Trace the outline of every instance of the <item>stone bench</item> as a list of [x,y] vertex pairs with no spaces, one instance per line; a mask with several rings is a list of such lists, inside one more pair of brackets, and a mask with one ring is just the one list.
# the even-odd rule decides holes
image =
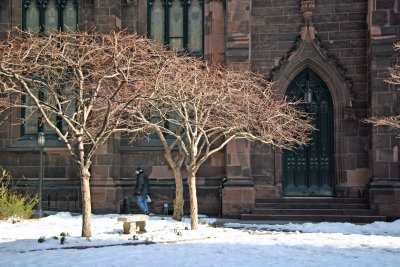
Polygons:
[[141,215],[132,215],[128,217],[121,217],[116,220],[119,222],[123,222],[123,233],[125,234],[129,234],[133,232],[137,233],[141,233],[145,232],[145,229],[146,223],[148,219],[148,215],[143,215],[139,214]]

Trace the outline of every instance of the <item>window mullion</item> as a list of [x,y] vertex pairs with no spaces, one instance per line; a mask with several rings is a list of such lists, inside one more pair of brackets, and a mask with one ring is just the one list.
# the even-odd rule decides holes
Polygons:
[[78,11],[79,13],[79,4],[78,0],[72,0],[74,4],[76,11],[76,23],[75,21],[76,25],[77,25],[75,30],[78,30],[79,14]]
[[[20,135],[21,137],[25,135],[25,126],[26,112],[26,108],[24,107],[23,106],[20,110],[20,117],[22,121],[23,119],[23,123],[20,124]],[[21,101],[24,106],[26,106],[26,95],[22,95],[21,97]]]
[[204,38],[205,32],[204,28],[205,26],[205,18],[204,20],[205,12],[205,7],[204,0],[199,0],[199,2],[202,8],[202,33],[201,31],[202,37],[202,49],[201,53],[203,57],[204,56],[205,46],[205,36]]
[[164,41],[165,45],[169,47],[170,41],[170,29],[169,25],[170,17],[170,9],[173,0],[163,0],[163,2],[165,10],[165,19],[164,28],[165,26],[164,33]]
[[153,6],[153,0],[148,0],[147,11],[147,30],[148,28],[147,37],[150,38],[151,38],[151,34],[152,30],[151,25],[152,15],[151,10]]
[[183,49],[186,51],[188,51],[188,29],[189,31],[188,24],[188,13],[190,2],[190,0],[181,0],[183,5]]
[[27,29],[27,9],[28,9],[30,5],[30,1],[24,0],[23,4],[22,17],[22,30],[26,31],[25,30]]
[[65,7],[66,3],[66,0],[56,0],[56,4],[58,11],[58,30],[63,31],[64,31],[63,15],[63,11]]
[[37,5],[39,9],[39,26],[40,32],[44,32],[45,30],[45,13],[47,5],[49,0],[38,0],[37,3]]

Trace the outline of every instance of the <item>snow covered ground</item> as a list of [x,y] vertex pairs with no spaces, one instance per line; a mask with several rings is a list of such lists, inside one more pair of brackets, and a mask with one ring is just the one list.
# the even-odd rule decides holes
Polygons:
[[[42,219],[26,220],[15,223],[11,220],[0,222],[0,266],[118,266],[122,267],[129,266],[276,266],[325,266],[364,266],[400,266],[400,220],[392,223],[379,222],[365,225],[357,225],[345,223],[335,223],[268,225],[232,223],[226,223],[224,227],[213,227],[212,224],[217,220],[210,218],[201,218],[199,230],[191,231],[189,217],[182,222],[176,222],[167,217],[151,216],[146,228],[147,232],[140,235],[122,235],[122,223],[116,220],[122,215],[94,215],[92,222],[92,235],[90,239],[81,238],[81,216],[73,216],[69,213],[59,213]],[[60,235],[63,231],[67,236],[64,244],[60,244]],[[39,237],[44,237],[44,243],[38,243]]]

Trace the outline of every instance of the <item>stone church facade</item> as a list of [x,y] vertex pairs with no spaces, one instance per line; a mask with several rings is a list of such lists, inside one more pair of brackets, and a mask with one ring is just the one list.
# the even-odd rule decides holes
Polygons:
[[[279,96],[305,100],[304,108],[314,116],[315,125],[319,130],[313,134],[313,142],[306,148],[294,151],[280,151],[269,146],[243,141],[232,141],[224,151],[213,156],[198,172],[199,213],[237,217],[244,213],[250,213],[258,199],[269,198],[361,198],[368,199],[369,207],[378,214],[394,218],[400,217],[400,180],[399,147],[400,141],[393,130],[383,127],[375,128],[361,121],[368,117],[400,114],[400,98],[396,87],[385,82],[389,68],[398,63],[393,44],[400,38],[400,0],[114,0],[74,0],[52,1],[0,0],[0,39],[6,39],[8,29],[15,27],[26,29],[37,27],[44,31],[49,27],[85,30],[94,27],[100,32],[123,30],[149,36],[173,48],[184,49],[196,56],[237,69],[250,69],[275,82],[274,87]],[[174,193],[174,178],[163,156],[162,146],[155,140],[143,141],[133,146],[122,136],[114,136],[95,156],[91,170],[92,203],[94,212],[122,212],[128,195],[132,192],[135,167],[141,166],[150,179],[154,211],[161,212],[165,204],[172,205]],[[14,123],[21,115],[21,111],[13,110],[11,116],[0,127],[0,165],[8,169],[21,187],[35,191],[39,174],[39,149],[36,142],[35,127],[26,129]],[[44,209],[80,210],[80,197],[78,171],[62,143],[48,134],[45,148],[44,187]],[[221,181],[225,176],[228,180],[220,191]]]

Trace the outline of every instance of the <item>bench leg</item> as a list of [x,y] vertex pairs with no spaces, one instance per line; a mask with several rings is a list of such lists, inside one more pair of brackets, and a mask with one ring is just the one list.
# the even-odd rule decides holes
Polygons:
[[134,231],[136,232],[136,223],[134,222],[124,222],[123,225],[123,233],[125,234],[129,234]]
[[137,224],[136,225],[139,231],[141,232],[145,232],[146,221],[139,221],[135,223]]
[[123,225],[123,233],[125,234],[129,234],[133,232],[137,233],[141,232],[141,233],[145,232],[146,221],[139,221],[135,222],[124,222]]

